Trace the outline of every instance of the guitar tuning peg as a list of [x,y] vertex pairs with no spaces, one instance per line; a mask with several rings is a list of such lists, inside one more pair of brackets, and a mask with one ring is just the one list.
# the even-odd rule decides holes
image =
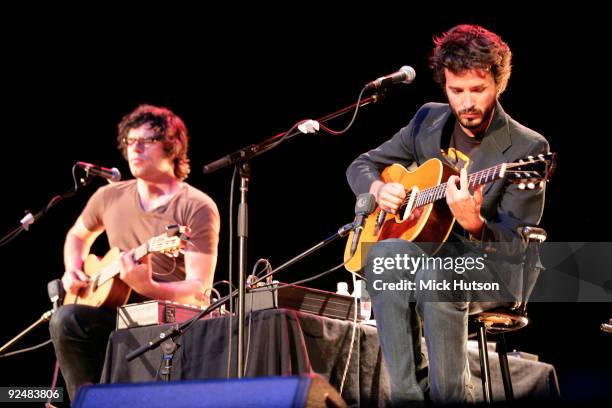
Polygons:
[[533,190],[535,188],[535,184],[533,182],[529,182],[527,185],[528,189]]
[[542,190],[543,189],[545,185],[544,180],[543,180],[539,182],[539,186]]
[[520,190],[524,190],[526,186],[524,182],[522,182],[518,184],[518,187]]

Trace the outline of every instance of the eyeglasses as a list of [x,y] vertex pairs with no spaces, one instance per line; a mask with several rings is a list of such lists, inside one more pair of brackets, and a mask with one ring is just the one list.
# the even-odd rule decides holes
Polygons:
[[133,137],[124,137],[122,140],[123,143],[128,146],[131,146],[137,143],[144,145],[149,145],[162,140],[164,136],[158,135],[154,136],[141,138]]

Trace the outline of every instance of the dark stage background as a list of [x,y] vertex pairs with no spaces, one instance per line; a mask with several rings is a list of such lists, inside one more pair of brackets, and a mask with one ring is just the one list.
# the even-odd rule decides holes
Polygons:
[[[250,194],[249,269],[260,256],[278,265],[314,244],[353,219],[354,198],[345,180],[344,170],[357,155],[380,144],[406,123],[423,102],[444,100],[426,65],[432,37],[461,22],[479,23],[503,36],[514,53],[512,78],[501,101],[506,111],[520,122],[544,134],[559,156],[558,169],[548,188],[543,225],[552,241],[607,241],[608,207],[604,198],[609,182],[604,166],[608,154],[607,103],[609,80],[601,57],[610,38],[597,17],[602,11],[568,9],[536,13],[523,4],[513,9],[438,13],[387,9],[382,18],[377,10],[362,10],[326,18],[326,9],[302,8],[275,18],[259,18],[259,14],[277,15],[273,9],[207,10],[149,10],[141,16],[109,15],[98,10],[78,10],[80,18],[52,18],[43,14],[8,13],[3,18],[16,24],[2,27],[2,73],[0,99],[2,106],[2,234],[17,226],[25,210],[38,211],[55,195],[71,188],[71,167],[77,159],[120,169],[125,178],[130,172],[115,147],[116,123],[141,102],[167,106],[183,118],[190,130],[192,171],[188,181],[216,199],[222,216],[222,231],[216,279],[227,279],[230,168],[205,176],[201,166],[248,144],[256,143],[287,129],[299,119],[320,117],[354,102],[363,84],[408,64],[418,72],[413,85],[393,87],[382,103],[362,109],[352,129],[345,136],[299,136],[254,160]],[[532,304],[530,308],[531,325],[508,338],[512,347],[534,353],[557,367],[562,393],[569,400],[611,397],[612,336],[599,331],[599,324],[612,316],[612,304]],[[63,273],[62,252],[63,238],[94,189],[105,181],[98,180],[74,197],[59,204],[27,231],[0,250],[3,264],[3,326],[0,342],[5,343],[50,307],[45,284]],[[51,345],[41,350],[0,360],[0,385],[44,386],[50,384],[54,360]],[[310,276],[341,262],[344,242],[337,242],[277,277],[284,282]],[[309,284],[320,289],[333,290],[337,281],[351,279],[344,271]],[[33,345],[48,338],[46,324],[17,345]],[[331,123],[337,129],[345,127],[349,116]],[[100,255],[106,251],[104,241],[94,247]]]

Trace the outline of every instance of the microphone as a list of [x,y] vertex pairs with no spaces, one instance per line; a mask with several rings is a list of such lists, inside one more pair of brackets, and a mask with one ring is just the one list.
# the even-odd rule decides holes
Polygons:
[[360,236],[362,232],[366,218],[374,211],[377,205],[374,195],[370,193],[363,193],[358,196],[355,207],[356,218],[353,224],[355,229],[351,246],[349,259],[353,257],[356,251]]
[[60,279],[55,279],[47,283],[47,287],[48,295],[50,300],[53,304],[53,311],[55,311],[62,303],[65,295],[65,291],[62,284]]
[[89,174],[96,176],[102,177],[112,182],[116,182],[121,180],[121,175],[120,171],[116,168],[107,168],[84,162],[79,161],[75,164],[79,167],[83,169]]
[[415,79],[416,75],[415,70],[411,67],[406,65],[401,67],[398,71],[388,75],[379,78],[366,84],[365,88],[366,90],[373,89],[380,89],[385,88],[396,83],[400,83],[409,84]]

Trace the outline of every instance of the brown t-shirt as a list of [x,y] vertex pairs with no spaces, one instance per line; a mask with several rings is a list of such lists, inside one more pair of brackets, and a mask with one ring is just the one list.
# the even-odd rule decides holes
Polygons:
[[[220,224],[220,219],[217,207],[213,200],[203,192],[185,183],[166,205],[145,212],[141,207],[137,189],[136,179],[110,184],[99,189],[92,195],[81,215],[86,228],[94,230],[101,226],[105,229],[110,246],[125,251],[135,248],[153,237],[164,234],[166,226],[176,224],[187,226],[191,229],[190,242],[184,250],[209,254],[216,254]],[[153,279],[162,282],[185,280],[184,258],[182,254],[176,259],[159,253],[152,253]]]

